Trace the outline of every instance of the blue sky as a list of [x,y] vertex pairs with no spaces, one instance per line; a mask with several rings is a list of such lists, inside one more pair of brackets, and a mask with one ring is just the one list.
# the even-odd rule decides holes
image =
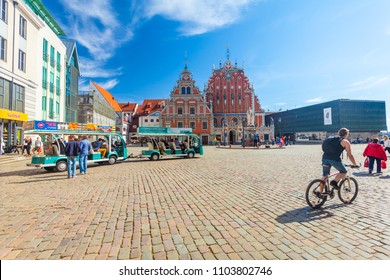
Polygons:
[[298,0],[102,0],[41,0],[70,38],[77,40],[81,71],[80,88],[87,89],[89,81],[93,80],[111,92],[119,102],[140,102],[144,99],[167,98],[184,66],[185,54],[187,53],[188,66],[201,91],[211,74],[213,65],[217,66],[226,60],[226,48],[230,48],[230,60],[244,67],[246,74],[253,85],[262,107],[267,111],[292,109],[341,98],[379,100],[386,101],[388,127],[390,119],[390,1],[386,0],[320,0],[314,1]]

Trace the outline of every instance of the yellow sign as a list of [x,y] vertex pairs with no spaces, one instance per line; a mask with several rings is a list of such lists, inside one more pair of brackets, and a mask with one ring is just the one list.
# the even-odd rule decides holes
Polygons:
[[6,110],[4,109],[0,109],[0,119],[5,119],[21,121],[26,121],[28,120],[28,116],[27,114],[15,111]]

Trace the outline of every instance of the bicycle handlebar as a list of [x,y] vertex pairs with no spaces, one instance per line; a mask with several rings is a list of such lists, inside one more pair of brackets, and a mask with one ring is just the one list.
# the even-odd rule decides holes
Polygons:
[[353,165],[345,164],[346,167],[355,168],[360,168],[361,167],[361,163],[358,164],[360,165]]

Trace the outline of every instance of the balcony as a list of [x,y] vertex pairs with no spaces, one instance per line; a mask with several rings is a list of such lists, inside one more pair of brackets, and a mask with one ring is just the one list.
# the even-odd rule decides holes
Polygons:
[[58,86],[56,89],[56,95],[59,96],[60,96],[60,89]]
[[54,84],[52,83],[50,83],[50,92],[52,92],[53,94],[54,90]]
[[48,54],[47,53],[43,53],[43,59],[46,63],[48,60]]
[[55,60],[54,59],[50,59],[50,64],[53,68],[55,64]]
[[48,83],[46,80],[43,80],[42,83],[42,87],[43,89],[47,89]]
[[57,67],[56,67],[58,72],[61,72],[61,64],[59,63],[57,63]]

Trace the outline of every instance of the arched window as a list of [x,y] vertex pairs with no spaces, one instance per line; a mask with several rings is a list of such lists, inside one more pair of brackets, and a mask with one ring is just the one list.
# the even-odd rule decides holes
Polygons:
[[225,119],[223,117],[221,120],[221,127],[223,127],[225,122]]
[[181,92],[183,94],[185,94],[185,87],[182,87]]
[[191,94],[191,88],[189,87],[187,87],[187,94]]

